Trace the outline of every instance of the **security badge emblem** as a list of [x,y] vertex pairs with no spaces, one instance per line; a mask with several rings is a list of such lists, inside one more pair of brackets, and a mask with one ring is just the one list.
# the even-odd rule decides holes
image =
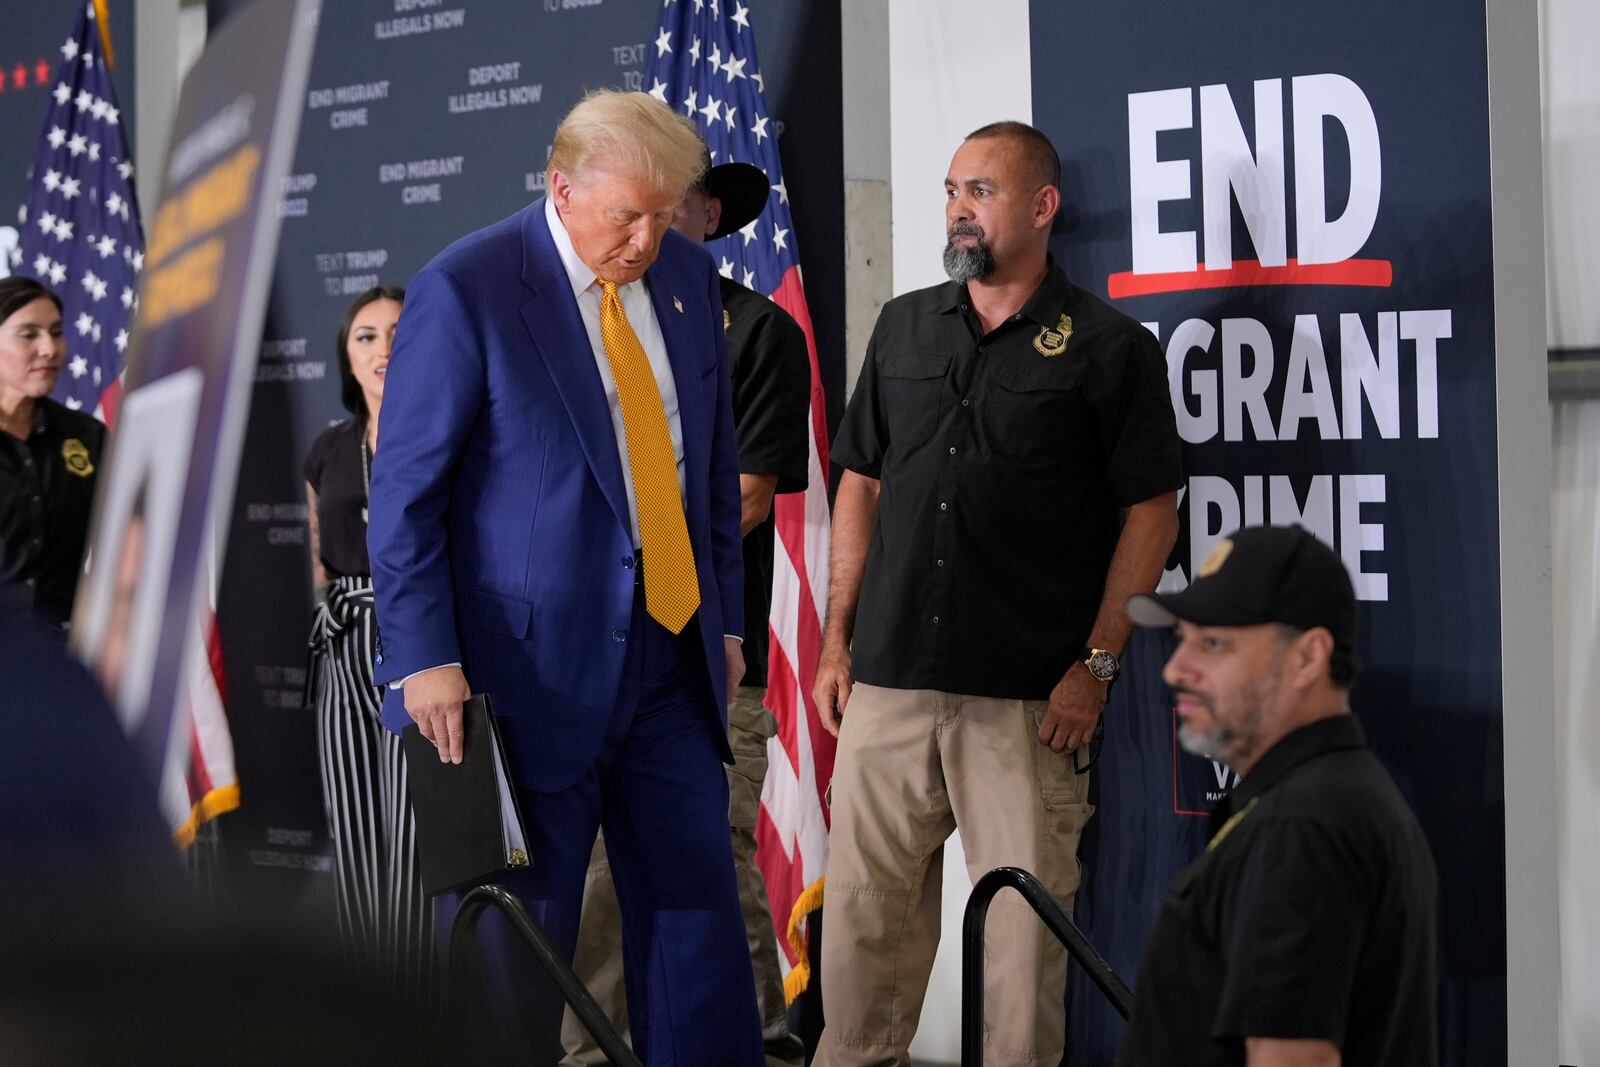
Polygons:
[[67,439],[62,446],[62,455],[65,467],[70,472],[80,477],[88,477],[94,473],[94,467],[91,461],[89,450],[79,439]]
[[1051,358],[1058,356],[1065,351],[1073,331],[1073,324],[1070,316],[1063,314],[1055,327],[1042,327],[1033,341],[1034,348],[1044,357]]

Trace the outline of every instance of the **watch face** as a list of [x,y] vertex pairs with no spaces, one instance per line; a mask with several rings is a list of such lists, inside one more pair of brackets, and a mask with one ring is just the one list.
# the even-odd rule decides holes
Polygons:
[[1099,680],[1108,681],[1114,678],[1118,672],[1119,666],[1116,656],[1111,652],[1104,650],[1094,650],[1085,662],[1092,674]]

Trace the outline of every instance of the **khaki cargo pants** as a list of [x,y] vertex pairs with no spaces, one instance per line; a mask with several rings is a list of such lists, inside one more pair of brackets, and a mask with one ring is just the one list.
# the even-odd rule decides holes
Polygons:
[[[822,939],[822,992],[826,1025],[813,1067],[907,1066],[939,937],[944,842],[958,827],[972,880],[999,866],[1018,866],[1036,874],[1070,913],[1079,878],[1078,840],[1093,809],[1087,804],[1088,774],[1075,774],[1070,754],[1057,754],[1036,740],[1046,702],[972,697],[932,691],[898,690],[857,684],[844,716],[832,788],[832,817]],[[1017,894],[1005,891],[993,900],[986,932],[985,1065],[1055,1065],[1063,1053],[1066,952]]]

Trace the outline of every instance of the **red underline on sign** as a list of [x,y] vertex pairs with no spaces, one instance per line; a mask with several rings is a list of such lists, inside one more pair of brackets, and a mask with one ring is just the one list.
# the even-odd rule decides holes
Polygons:
[[1206,289],[1303,285],[1387,287],[1393,282],[1392,263],[1387,260],[1355,259],[1323,264],[1302,264],[1292,258],[1281,266],[1264,266],[1253,260],[1235,261],[1230,268],[1213,270],[1202,266],[1191,272],[1139,274],[1119,271],[1108,278],[1108,295],[1113,299],[1135,296]]

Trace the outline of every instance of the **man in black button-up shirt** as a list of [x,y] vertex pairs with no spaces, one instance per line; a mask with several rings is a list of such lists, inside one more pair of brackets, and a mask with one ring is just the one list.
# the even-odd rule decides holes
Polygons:
[[1165,669],[1185,749],[1226,763],[1242,780],[1214,813],[1208,849],[1173,881],[1140,965],[1134,1007],[1115,1062],[1121,1067],[1338,1067],[1429,1067],[1436,1062],[1437,877],[1426,838],[1395,784],[1369,749],[1348,704],[1354,677],[1355,598],[1339,556],[1302,528],[1254,527],[1221,541],[1184,592],[1132,598],[1128,611],[1141,625],[1176,626],[1178,643]]
[[[825,726],[842,732],[834,780],[822,984],[827,1025],[817,1064],[902,1062],[915,1030],[939,929],[939,867],[943,841],[958,824],[973,876],[1007,863],[1033,870],[1068,907],[1078,883],[1077,838],[1090,813],[1083,763],[1130,628],[1122,607],[1129,595],[1154,588],[1176,536],[1180,452],[1162,353],[1148,330],[1070,282],[1048,253],[1049,231],[1060,204],[1058,159],[1049,141],[1029,125],[1002,123],[977,131],[961,144],[946,179],[948,242],[944,259],[952,282],[901,296],[884,307],[832,455],[845,469],[835,503],[828,618],[814,694]],[[990,970],[987,1063],[1055,1063],[1062,1052],[1064,956],[1031,915],[1002,907],[989,922],[989,952],[1007,964]]]

